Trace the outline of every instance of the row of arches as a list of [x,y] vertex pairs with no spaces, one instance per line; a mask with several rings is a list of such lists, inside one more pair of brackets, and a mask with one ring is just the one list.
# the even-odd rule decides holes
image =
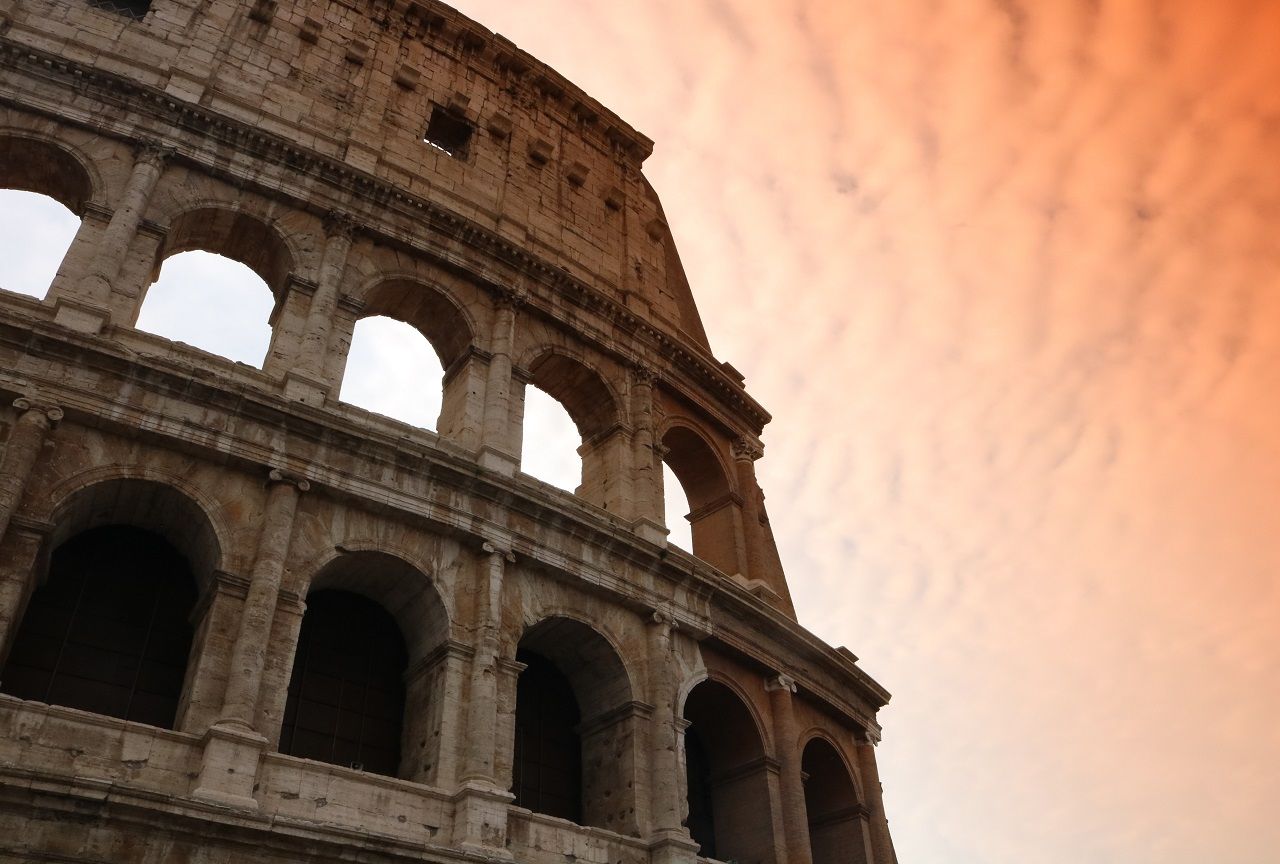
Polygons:
[[[177,341],[246,365],[262,368],[284,349],[272,328],[287,302],[293,255],[273,229],[255,217],[207,206],[183,213],[168,228],[132,323],[137,329]],[[340,366],[330,371],[338,379],[337,400],[428,430],[443,431],[450,410],[447,374],[474,341],[474,323],[427,287],[403,281],[368,291]],[[592,370],[567,355],[550,352],[531,361],[523,408],[521,468],[529,475],[567,491],[578,491],[584,482],[584,448],[589,441],[614,427],[622,413],[618,397]],[[61,188],[29,175],[21,162],[1,167],[0,226],[12,240],[13,253],[0,262],[0,287],[43,299],[65,261],[81,224],[69,207],[85,208],[84,182]],[[724,497],[733,484],[706,441],[684,428],[661,443],[669,456],[661,461],[664,521],[674,544],[697,554],[697,543],[687,517],[693,500]],[[44,192],[20,191],[20,186],[39,186]]]
[[[146,480],[111,480],[82,489],[57,511],[46,575],[32,593],[0,672],[0,692],[170,729],[178,727],[202,663],[200,611],[222,557],[214,529],[198,504],[169,485]],[[310,580],[279,726],[278,750],[285,754],[406,779],[419,779],[408,753],[424,735],[424,704],[437,694],[416,692],[423,680],[409,672],[450,637],[449,611],[429,579],[408,562],[385,552],[352,549],[327,562]],[[632,710],[643,695],[623,649],[588,622],[556,613],[524,628],[514,649],[516,677],[510,779],[516,807],[619,833],[639,833],[634,802],[636,779],[621,756],[625,741],[643,737],[642,713]],[[692,685],[683,701],[687,828],[705,856],[729,860],[773,860],[771,823],[760,816],[776,809],[764,731],[747,698],[730,682],[712,677]],[[861,860],[861,824],[854,775],[835,746],[814,736],[803,745],[806,792],[814,859],[819,864]]]

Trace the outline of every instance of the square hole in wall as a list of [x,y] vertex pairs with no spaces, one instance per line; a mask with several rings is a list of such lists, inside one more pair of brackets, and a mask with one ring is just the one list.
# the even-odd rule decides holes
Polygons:
[[465,159],[475,129],[466,118],[455,112],[440,106],[433,106],[431,115],[424,138],[426,143],[458,159]]
[[151,4],[151,0],[89,0],[88,5],[135,20],[140,20],[145,17]]

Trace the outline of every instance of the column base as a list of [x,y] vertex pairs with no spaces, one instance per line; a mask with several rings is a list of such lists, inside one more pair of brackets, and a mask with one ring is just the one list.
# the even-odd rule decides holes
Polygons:
[[481,781],[465,780],[461,789],[454,796],[455,807],[453,827],[453,845],[461,849],[482,854],[490,858],[512,859],[512,853],[506,848],[508,807],[514,799],[514,795]]
[[700,847],[684,830],[669,830],[655,833],[649,839],[650,858],[651,864],[695,864]]
[[664,525],[647,517],[642,517],[632,522],[635,533],[638,537],[656,545],[665,547],[668,543],[669,531]]
[[290,370],[284,374],[284,395],[287,400],[300,402],[309,406],[318,408],[323,407],[328,394],[329,386],[327,382],[317,379],[297,370]]
[[494,471],[506,477],[514,477],[519,469],[519,460],[511,455],[488,446],[482,446],[478,453],[478,463],[483,468]]
[[101,332],[109,322],[110,314],[107,308],[89,302],[60,297],[55,301],[54,314],[54,323],[72,330],[89,335],[95,335]]
[[206,731],[200,771],[190,797],[212,804],[240,809],[257,810],[259,805],[253,795],[260,757],[268,745],[267,739],[252,730],[229,725],[217,724]]

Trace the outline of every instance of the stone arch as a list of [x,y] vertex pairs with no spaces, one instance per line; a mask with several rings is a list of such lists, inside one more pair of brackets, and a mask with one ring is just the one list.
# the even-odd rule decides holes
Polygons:
[[88,470],[68,477],[55,486],[46,500],[51,504],[46,511],[33,514],[54,526],[45,544],[47,554],[76,534],[101,525],[128,524],[151,531],[163,537],[187,556],[202,594],[208,591],[216,572],[225,569],[229,532],[217,515],[219,506],[185,478],[148,467],[123,466]]
[[[445,674],[439,649],[451,639],[451,614],[438,587],[420,562],[390,545],[372,540],[345,542],[312,561],[294,587],[307,596],[309,605],[315,597],[326,627],[346,612],[335,608],[334,595],[361,598],[348,603],[358,618],[360,605],[373,604],[386,615],[404,652],[402,665],[391,670],[386,650],[373,659],[371,669],[384,671],[377,691],[380,708],[365,701],[368,716],[360,725],[368,723],[378,736],[395,736],[394,758],[384,740],[375,749],[385,757],[365,770],[429,782],[439,758],[440,733],[445,701]],[[313,750],[295,749],[297,727],[306,723],[300,717],[309,710],[304,657],[291,655],[287,699],[277,697],[282,725],[281,750],[332,762]],[[298,649],[307,651],[310,608],[301,621]],[[386,710],[388,700],[395,700],[395,711]],[[366,610],[365,618],[377,613]],[[326,713],[321,705],[316,714]]]
[[660,440],[665,452],[663,460],[681,484],[689,503],[690,512],[687,516],[691,526],[694,555],[706,561],[728,575],[745,571],[740,508],[742,504],[734,488],[733,477],[720,452],[705,433],[693,423],[675,418],[664,427]]
[[416,274],[401,273],[382,275],[365,284],[354,295],[361,303],[360,317],[384,316],[407,323],[422,334],[435,351],[446,372],[463,358],[474,343],[477,326],[469,311],[447,291]]
[[525,628],[517,646],[516,659],[525,666],[517,682],[513,787],[517,805],[584,824],[630,835],[638,834],[635,794],[643,713],[637,709],[634,680],[616,643],[597,626],[564,614],[548,614]]
[[[12,255],[7,256],[3,288],[47,299],[57,294],[55,286],[67,281],[87,265],[93,244],[89,239],[101,229],[103,209],[90,206],[103,198],[102,181],[92,160],[77,148],[49,134],[6,128],[0,130],[0,189],[5,192],[4,207],[12,207],[24,217],[16,227],[19,236],[7,238],[16,244]],[[21,277],[9,282],[8,266],[13,266]]]
[[581,479],[575,493],[591,503],[622,516],[628,504],[631,462],[620,394],[607,376],[577,353],[561,347],[544,347],[527,353],[527,381],[563,406],[573,423],[581,440],[576,448],[581,461]]
[[151,276],[154,282],[165,259],[182,252],[203,251],[220,255],[245,265],[263,280],[276,298],[282,297],[298,260],[296,249],[288,234],[274,221],[222,203],[209,201],[194,203],[168,216],[166,236],[157,251]]
[[681,713],[688,725],[685,730],[686,824],[703,857],[774,862],[776,849],[773,830],[771,775],[776,773],[776,763],[768,757],[768,741],[752,700],[729,678],[712,674],[693,684],[683,695]]
[[863,815],[865,811],[858,790],[856,776],[840,747],[824,734],[816,733],[801,739],[803,743],[800,749],[808,830],[813,864],[865,864],[870,858]]
[[68,494],[50,496],[57,502],[49,515],[54,527],[46,540],[43,564],[5,661],[6,692],[174,729],[184,714],[195,668],[198,595],[209,593],[223,550],[209,511],[175,484],[117,475],[86,483],[84,474],[60,485],[61,490],[78,481]]
[[[482,409],[483,377],[470,361],[474,355],[473,347],[478,329],[472,313],[445,281],[414,272],[394,271],[375,274],[364,281],[352,294],[353,304],[338,310],[340,335],[332,342],[325,366],[338,394],[346,378],[350,353],[356,346],[357,327],[360,321],[381,316],[407,325],[425,340],[440,363],[437,371],[429,360],[412,380],[414,389],[421,389],[428,402],[437,394],[424,392],[439,386],[440,412],[433,425],[437,434],[454,440],[471,450],[478,444],[479,413]],[[410,418],[377,404],[367,406],[404,419]],[[371,270],[370,262],[361,260],[352,265],[358,270]],[[402,364],[389,371],[391,375],[403,374]],[[430,426],[425,418],[419,417],[417,421]]]
[[622,401],[616,390],[600,371],[576,353],[556,346],[529,352],[519,365],[528,370],[530,383],[547,393],[563,405],[575,424],[585,445],[603,437],[620,423]]
[[382,606],[395,620],[405,638],[411,662],[420,661],[438,645],[451,637],[452,616],[443,594],[422,564],[393,546],[372,540],[366,541],[343,542],[306,567],[306,583],[297,586],[298,593],[304,595],[316,590],[341,590],[364,596]]
[[60,203],[77,216],[82,218],[88,204],[100,200],[102,184],[98,173],[91,160],[64,142],[30,135],[20,130],[5,128],[0,130],[0,188],[32,192],[49,196]]

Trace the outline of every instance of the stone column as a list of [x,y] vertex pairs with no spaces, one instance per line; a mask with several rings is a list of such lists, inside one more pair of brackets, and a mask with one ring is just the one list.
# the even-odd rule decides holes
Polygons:
[[3,459],[0,463],[0,540],[3,536],[25,490],[32,471],[50,430],[64,415],[59,407],[38,405],[27,398],[18,398],[12,404],[18,415],[5,447]]
[[301,493],[309,489],[309,481],[288,476],[276,468],[269,473],[268,493],[257,550],[240,624],[232,650],[229,679],[219,723],[253,728],[271,628],[274,622],[284,567],[298,501]]
[[491,353],[486,384],[486,393],[480,454],[480,464],[508,475],[514,475],[519,463],[519,445],[514,440],[511,420],[512,354],[517,309],[524,301],[524,295],[516,292],[505,292],[496,300],[492,331]]
[[232,647],[228,681],[219,720],[206,732],[201,766],[191,796],[226,806],[258,809],[252,792],[260,755],[268,745],[268,739],[254,728],[271,634],[280,597],[281,581],[299,496],[310,487],[306,480],[287,476],[278,469],[270,471],[270,483],[257,550],[237,635]]
[[497,696],[497,668],[502,586],[506,562],[514,562],[514,556],[486,542],[482,548],[486,556],[482,564],[476,600],[475,653],[472,659],[470,694],[467,720],[468,732],[462,776],[464,783],[471,780],[496,787],[498,779],[494,767],[496,746]]
[[164,163],[172,154],[172,150],[151,142],[140,145],[131,174],[120,201],[99,241],[99,249],[89,273],[74,288],[74,297],[61,296],[56,300],[55,322],[88,333],[98,333],[108,320],[112,287],[120,272],[164,167]]
[[8,655],[34,585],[40,552],[46,538],[48,526],[42,526],[38,529],[15,522],[9,531],[0,541],[0,670],[7,664]]
[[348,256],[352,245],[356,226],[351,218],[335,211],[329,214],[324,223],[326,239],[315,290],[311,298],[295,363],[286,373],[285,397],[318,406],[322,405],[332,383],[324,377],[331,327],[339,297]]
[[667,611],[655,610],[647,627],[647,658],[650,698],[654,706],[650,722],[650,835],[651,858],[654,864],[677,864],[695,861],[698,849],[682,823],[687,810],[684,787],[683,729],[688,723],[676,714],[679,698],[679,682],[675,667],[674,644],[677,625]]
[[681,769],[680,739],[676,711],[678,697],[673,654],[673,631],[677,626],[668,613],[659,610],[654,612],[647,628],[647,658],[649,673],[650,700],[654,706],[651,734],[651,754],[650,767],[652,828],[654,833],[669,832],[684,832],[682,821],[684,808],[678,779]]
[[793,697],[796,690],[795,681],[783,673],[766,681],[766,690],[770,695],[773,729],[779,766],[784,825],[788,864],[811,864],[812,858],[802,774],[801,755],[798,749]]
[[757,440],[743,436],[735,440],[732,446],[741,503],[742,532],[748,579],[761,581],[776,595],[779,605],[794,618],[794,610],[779,558],[762,510],[762,494],[756,478],[754,462],[763,456],[763,449]]
[[482,547],[485,556],[478,569],[474,630],[476,643],[470,678],[470,690],[466,717],[467,723],[460,788],[455,798],[454,844],[463,848],[491,855],[497,850],[505,849],[508,806],[514,797],[499,781],[496,764],[499,704],[499,642],[502,588],[506,564],[514,562],[514,555],[486,542]]
[[635,527],[639,535],[656,543],[665,544],[667,533],[665,518],[660,450],[655,438],[654,425],[653,387],[655,380],[654,371],[638,365],[633,371],[631,399],[631,411],[634,428],[633,441],[633,453],[634,477],[633,488]]
[[874,855],[873,864],[897,864],[896,856],[889,830],[882,797],[882,788],[878,773],[875,751],[875,746],[880,738],[870,730],[864,730],[856,744],[858,763],[862,782],[866,808],[869,812],[869,826],[872,850]]

